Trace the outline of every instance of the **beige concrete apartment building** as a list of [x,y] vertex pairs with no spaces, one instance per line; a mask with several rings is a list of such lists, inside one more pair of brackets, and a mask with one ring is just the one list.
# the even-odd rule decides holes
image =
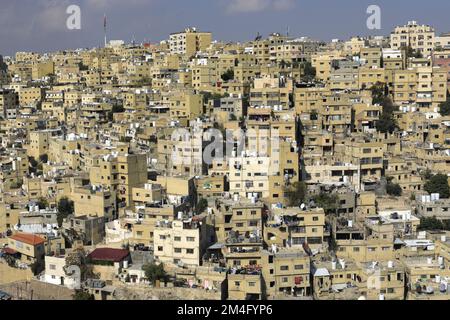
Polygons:
[[435,32],[434,28],[428,25],[420,25],[415,21],[409,21],[408,24],[401,26],[397,26],[391,34],[391,48],[397,50],[409,46],[421,53],[425,56],[429,56],[431,55],[435,45]]
[[157,260],[163,263],[168,263],[177,265],[196,266],[200,265],[202,251],[203,245],[201,235],[200,227],[197,223],[180,221],[177,220],[172,222],[162,221],[156,224],[156,228],[154,230],[154,255]]
[[194,55],[197,51],[204,51],[211,45],[212,39],[212,33],[208,32],[201,32],[194,28],[187,28],[182,32],[170,34],[169,45],[171,54],[178,54],[190,56]]

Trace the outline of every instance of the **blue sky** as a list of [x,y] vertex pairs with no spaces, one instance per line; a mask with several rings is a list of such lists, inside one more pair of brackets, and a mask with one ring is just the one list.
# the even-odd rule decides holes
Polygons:
[[[229,41],[243,41],[253,39],[258,32],[264,35],[274,32],[285,32],[289,25],[291,35],[306,36],[321,40],[329,40],[335,38],[346,39],[353,35],[388,35],[395,25],[404,24],[409,20],[416,20],[421,23],[434,25],[438,33],[450,31],[450,1],[446,0],[263,0],[14,0],[0,0],[0,54],[9,55],[17,51],[49,51],[61,49],[100,46],[103,41],[103,14],[108,14],[109,39],[120,39],[130,42],[133,37],[139,42],[145,41],[155,42],[165,39],[169,33],[182,30],[187,26],[196,26],[200,29],[213,32],[214,39]],[[368,15],[365,10],[371,4],[380,5],[382,16],[382,29],[375,32],[367,29],[366,22]],[[81,11],[81,30],[67,30],[66,25],[67,16],[66,8],[72,4],[80,5]]]

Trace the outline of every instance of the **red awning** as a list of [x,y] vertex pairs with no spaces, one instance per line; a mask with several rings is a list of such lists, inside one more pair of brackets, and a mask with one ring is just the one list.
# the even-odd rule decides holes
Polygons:
[[18,253],[17,251],[10,248],[6,248],[2,249],[3,253],[11,255],[17,254]]

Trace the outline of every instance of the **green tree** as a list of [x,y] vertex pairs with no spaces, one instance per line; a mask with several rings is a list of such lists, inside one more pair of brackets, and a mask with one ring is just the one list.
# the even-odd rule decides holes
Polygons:
[[40,210],[45,209],[49,207],[49,204],[46,198],[42,197],[40,197],[36,204],[38,205]]
[[382,82],[377,82],[377,83],[370,88],[370,89],[372,93],[373,104],[382,104],[386,95],[386,88],[385,84],[381,83]]
[[303,182],[295,182],[290,186],[286,187],[284,191],[288,202],[289,207],[290,206],[297,206],[301,204],[305,200],[307,193],[307,187],[305,183]]
[[82,300],[86,301],[91,300],[95,300],[95,299],[94,295],[91,294],[86,291],[82,290],[76,290],[74,294],[72,296],[73,300]]
[[92,265],[88,264],[88,259],[86,251],[82,248],[78,248],[71,251],[70,253],[66,255],[65,262],[65,266],[64,270],[66,271],[68,267],[73,266],[79,266],[81,275],[81,280],[84,281],[88,279],[95,279],[99,278],[99,275],[94,273]]
[[213,94],[213,93],[206,91],[201,92],[201,93],[203,96],[203,103],[206,104],[207,104],[209,100],[216,100],[229,96],[226,94],[223,95],[216,93]]
[[398,197],[401,196],[403,191],[400,185],[399,184],[395,184],[390,181],[387,183],[386,190],[388,195],[394,196]]
[[396,109],[392,102],[392,100],[388,97],[384,97],[381,102],[382,108],[382,113],[379,120],[377,122],[376,127],[379,132],[386,133],[391,133],[395,131],[398,127],[396,122],[393,116],[393,113]]
[[430,169],[426,169],[426,170],[421,172],[421,174],[422,178],[426,180],[430,180],[431,179],[433,175],[432,176],[432,171]]
[[41,264],[43,263],[39,263],[35,261],[36,262],[33,262],[30,266],[30,268],[34,276],[38,275],[44,268],[45,267]]
[[447,97],[447,101],[439,105],[439,111],[442,116],[449,116],[450,114],[450,99],[448,98]]
[[108,119],[109,121],[113,121],[115,112],[116,113],[121,113],[125,112],[125,109],[123,105],[121,104],[117,104],[117,103],[112,106],[112,110],[108,113]]
[[58,213],[57,218],[58,224],[61,228],[64,219],[68,217],[70,215],[74,213],[74,202],[67,198],[68,197],[64,197],[59,200],[58,205]]
[[122,113],[126,110],[125,109],[122,104],[114,104],[112,107],[112,108],[111,112],[114,113]]
[[370,88],[372,95],[372,100],[373,104],[378,104],[382,106],[382,113],[376,125],[378,131],[385,133],[390,132],[394,132],[397,127],[396,121],[393,116],[393,113],[396,109],[392,102],[392,100],[388,97],[387,92],[386,85],[380,82],[378,82]]
[[196,209],[196,213],[199,214],[203,213],[208,207],[208,201],[206,199],[202,198],[201,197],[197,204]]
[[164,265],[162,264],[157,265],[155,264],[147,264],[142,267],[142,269],[145,273],[146,278],[154,285],[155,285],[156,281],[166,281],[168,278],[168,276],[164,269]]
[[301,68],[303,71],[303,77],[302,77],[304,81],[313,81],[316,76],[316,68],[313,67],[311,63],[311,62],[306,61],[308,62],[304,62],[301,64]]
[[450,229],[449,220],[444,223],[436,218],[437,217],[424,217],[420,219],[420,224],[418,228],[420,230],[449,230],[450,232]]
[[412,58],[423,58],[423,54],[420,52],[415,50],[410,46],[403,46],[402,48],[401,46],[401,50],[405,50],[406,52],[406,57],[407,59]]
[[232,69],[228,69],[226,72],[221,75],[222,80],[225,81],[233,80],[234,78],[234,70]]
[[29,159],[30,166],[34,168],[36,168],[38,164],[38,162],[32,157],[27,158]]
[[314,121],[318,120],[318,114],[317,110],[312,110],[310,114],[310,120]]
[[339,207],[339,199],[337,195],[323,192],[322,192],[318,195],[316,195],[312,197],[312,199],[318,207],[320,207],[324,209],[325,213],[329,214],[331,213],[335,213],[336,211]]
[[448,199],[450,196],[450,189],[447,175],[442,174],[438,174],[433,176],[425,183],[425,190],[429,193],[439,193],[441,198]]
[[43,163],[47,163],[48,161],[48,155],[46,154],[42,155],[39,157],[40,162]]
[[329,239],[329,250],[335,252],[337,251],[338,247],[337,240],[336,242],[335,236],[333,233]]

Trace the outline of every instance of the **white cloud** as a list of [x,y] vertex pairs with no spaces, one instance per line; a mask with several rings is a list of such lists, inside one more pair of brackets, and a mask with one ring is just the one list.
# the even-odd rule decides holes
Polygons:
[[227,7],[227,11],[230,13],[255,12],[263,11],[269,9],[276,10],[280,11],[287,10],[293,7],[295,0],[230,0]]

